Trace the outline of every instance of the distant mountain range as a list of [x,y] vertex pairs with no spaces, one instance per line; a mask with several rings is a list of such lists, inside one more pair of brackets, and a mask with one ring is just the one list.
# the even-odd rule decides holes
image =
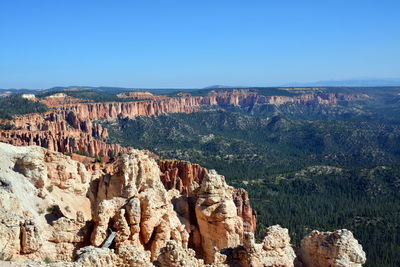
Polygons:
[[201,89],[217,89],[232,88],[243,88],[247,86],[234,86],[218,85],[210,85],[212,86],[208,86]]
[[299,83],[297,82],[280,85],[285,87],[288,86],[306,86],[310,87],[317,86],[400,86],[400,78],[391,78],[389,79],[359,79],[337,80],[331,80],[312,82],[307,82]]
[[[311,82],[294,82],[282,84],[263,84],[240,86],[216,85],[208,86],[200,89],[213,89],[236,88],[263,87],[334,87],[340,87],[345,86],[358,87],[363,86],[368,87],[391,86],[400,86],[400,78],[389,78],[385,79],[359,79],[337,80],[331,80]],[[101,92],[111,93],[127,91],[145,91],[143,90],[166,93],[170,91],[191,91],[199,89],[165,88],[130,88],[103,86],[98,87],[84,86],[60,86],[46,89],[26,89],[24,88],[0,89],[0,94],[4,95],[13,92],[18,91],[18,93],[36,93],[52,91],[60,91],[64,90],[73,91],[89,90]]]
[[359,79],[337,80],[330,80],[311,82],[294,82],[282,84],[274,84],[262,85],[252,86],[254,85],[246,86],[237,86],[217,85],[207,86],[202,89],[216,89],[231,88],[266,87],[312,87],[321,86],[336,87],[349,86],[353,87],[362,86],[370,87],[379,86],[400,86],[400,78],[389,78],[387,79]]

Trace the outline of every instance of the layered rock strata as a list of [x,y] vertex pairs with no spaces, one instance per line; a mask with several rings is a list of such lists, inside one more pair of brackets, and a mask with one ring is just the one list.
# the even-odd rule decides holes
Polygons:
[[55,151],[66,153],[84,153],[90,155],[112,156],[121,153],[125,153],[130,149],[114,144],[109,144],[103,141],[108,135],[107,129],[103,128],[101,124],[95,123],[88,119],[84,120],[79,118],[74,112],[66,112],[52,111],[44,114],[30,114],[16,117],[13,121],[15,128],[14,130],[0,131],[0,141],[14,145],[22,146],[33,145],[40,146]]
[[[334,105],[341,101],[350,101],[360,99],[366,99],[366,95],[345,94],[333,93],[318,93],[304,94],[296,96],[264,96],[248,90],[235,90],[231,91],[217,92],[213,91],[205,96],[192,96],[189,94],[182,94],[177,97],[151,97],[151,100],[128,102],[85,103],[76,103],[60,105],[58,108],[65,111],[71,111],[79,115],[80,118],[87,119],[103,119],[114,120],[120,118],[133,118],[137,116],[155,116],[166,113],[189,113],[199,111],[202,106],[224,106],[231,105],[244,107],[262,104],[267,104],[280,105],[288,102],[306,104],[329,104]],[[128,93],[122,96],[129,95],[132,93]]]
[[107,144],[104,140],[109,136],[107,130],[92,120],[115,120],[123,118],[131,119],[137,116],[155,116],[167,113],[190,113],[199,111],[203,106],[221,106],[234,105],[243,107],[264,104],[279,105],[290,102],[306,104],[328,104],[333,105],[340,101],[349,101],[366,98],[366,95],[354,95],[323,93],[302,94],[297,96],[263,96],[247,89],[217,92],[211,91],[207,96],[192,96],[188,94],[180,94],[176,97],[160,96],[145,92],[130,92],[119,94],[120,98],[131,98],[138,101],[122,102],[102,102],[98,103],[91,101],[81,100],[61,94],[57,94],[43,99],[34,99],[34,101],[40,101],[53,109],[45,114],[30,114],[16,117],[12,122],[16,129],[0,131],[0,141],[16,145],[38,145],[58,152],[69,153],[80,152],[94,156],[98,155],[109,156],[127,152],[129,150],[116,145]]

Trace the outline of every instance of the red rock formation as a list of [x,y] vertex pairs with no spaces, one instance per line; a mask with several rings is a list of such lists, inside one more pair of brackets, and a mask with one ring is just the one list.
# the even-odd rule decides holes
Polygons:
[[116,102],[94,103],[64,104],[57,108],[67,111],[72,111],[82,119],[102,119],[113,120],[119,118],[133,118],[140,115],[147,116],[164,114],[165,113],[189,113],[198,111],[203,106],[223,106],[227,105],[250,106],[260,104],[273,104],[278,105],[290,102],[300,103],[335,104],[340,100],[344,100],[348,101],[367,97],[364,95],[348,95],[336,93],[317,93],[305,94],[297,96],[266,96],[245,90],[232,90],[234,91],[216,92],[212,91],[206,96],[192,96],[189,94],[182,94],[178,97],[155,97],[151,100],[130,102]]
[[241,188],[235,188],[233,195],[233,200],[237,208],[237,212],[238,216],[242,217],[244,224],[244,230],[247,232],[255,232],[256,228],[256,217],[251,207],[250,202],[247,191]]
[[94,123],[89,119],[81,119],[76,114],[71,111],[67,112],[63,111],[55,110],[42,114],[29,114],[21,116],[17,116],[12,122],[16,129],[5,131],[0,131],[0,141],[3,142],[21,146],[30,145],[36,145],[56,151],[66,153],[83,152],[92,155],[106,155],[111,156],[119,153],[123,153],[129,150],[129,148],[124,148],[118,145],[112,144],[107,144],[101,140],[108,137],[107,129],[103,128],[100,124]]
[[[161,180],[167,190],[176,189],[183,195],[187,197],[193,196],[194,192],[202,182],[204,177],[209,171],[199,165],[184,161],[170,160],[162,160],[158,162],[161,173]],[[255,232],[256,228],[256,217],[251,207],[247,192],[243,189],[238,189],[234,188],[232,196],[237,210],[237,215],[243,219],[244,229],[249,232]],[[194,210],[194,203],[189,202],[190,209]]]
[[112,156],[121,153],[126,153],[129,149],[116,144],[108,144],[100,140],[96,139],[90,135],[82,132],[74,131],[61,131],[55,133],[51,131],[38,131],[16,130],[11,131],[0,131],[0,142],[8,143],[10,144],[19,146],[34,145],[40,146],[55,151],[66,153],[72,153],[79,152],[86,153],[89,155],[105,155]]
[[85,103],[66,105],[64,105],[58,108],[65,111],[72,111],[82,119],[101,119],[114,120],[120,118],[133,118],[140,115],[145,116],[158,115],[166,113],[191,113],[199,110],[199,106],[196,102],[194,98],[170,98],[157,101],[150,100],[146,101],[126,102],[115,102],[93,103]]
[[204,175],[208,173],[208,170],[204,168],[199,165],[184,161],[168,160],[162,160],[158,162],[161,173],[161,180],[167,190],[176,189],[183,195],[188,196],[191,191],[191,185],[195,182],[200,185],[203,179]]
[[[83,152],[93,155],[112,155],[128,150],[117,145],[106,144],[102,140],[108,137],[108,132],[100,124],[93,122],[94,119],[103,120],[114,120],[120,118],[133,118],[140,115],[147,116],[158,115],[166,113],[189,113],[199,111],[202,106],[220,106],[231,105],[248,106],[260,104],[272,104],[279,105],[287,102],[329,104],[336,104],[339,100],[347,101],[366,97],[362,95],[353,95],[318,93],[304,94],[292,97],[286,96],[264,96],[245,89],[219,92],[212,91],[207,96],[192,96],[188,94],[181,94],[177,97],[157,96],[144,92],[126,93],[122,96],[141,98],[152,96],[152,100],[128,102],[110,102],[94,103],[64,96],[45,98],[44,103],[54,108],[50,111],[43,114],[29,114],[16,117],[12,122],[18,130],[0,131],[0,141],[16,145],[37,145],[64,153]],[[169,183],[177,183],[184,182],[184,184],[170,185],[182,191],[189,180],[171,180],[167,177],[165,181]],[[188,178],[184,175],[183,179]]]

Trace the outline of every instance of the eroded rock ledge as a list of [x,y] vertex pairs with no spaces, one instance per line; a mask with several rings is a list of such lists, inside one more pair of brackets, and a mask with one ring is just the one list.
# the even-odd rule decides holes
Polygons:
[[[157,163],[142,151],[132,150],[108,164],[85,165],[57,152],[34,146],[20,147],[0,143],[0,250],[2,259],[9,259],[8,266],[206,266],[316,266],[359,266],[365,262],[366,258],[361,246],[349,231],[341,230],[331,233],[322,233],[315,231],[305,238],[297,256],[290,242],[288,230],[278,226],[272,226],[267,229],[264,241],[260,244],[255,243],[253,229],[255,222],[246,192],[227,185],[223,176],[194,164],[171,161]],[[43,260],[50,261],[54,262],[47,264]]]

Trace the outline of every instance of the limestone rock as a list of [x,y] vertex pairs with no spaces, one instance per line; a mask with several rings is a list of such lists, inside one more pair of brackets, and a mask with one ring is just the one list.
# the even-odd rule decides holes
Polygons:
[[192,249],[188,249],[182,248],[179,244],[174,241],[168,241],[165,247],[161,249],[161,252],[157,259],[155,265],[159,267],[199,267],[204,266],[203,260],[200,260],[195,257],[196,253]]
[[1,207],[0,210],[0,246],[3,250],[1,251],[3,259],[9,259],[14,260],[15,256],[21,252],[21,243],[20,239],[21,233],[21,229],[20,224],[24,223],[24,218],[14,212],[8,210]]
[[81,163],[75,161],[64,155],[37,147],[28,147],[25,153],[17,154],[15,157],[14,171],[18,172],[30,179],[32,184],[37,188],[41,189],[46,185],[53,185],[65,190],[69,190],[80,195],[86,193],[90,179],[90,176],[86,170],[85,166]]
[[[163,167],[143,151],[134,150],[108,163],[84,165],[64,155],[35,146],[17,147],[0,142],[0,245],[2,257],[14,260],[9,266],[68,266],[72,267],[95,266],[152,266],[153,260],[159,266],[203,266],[207,263],[211,267],[244,266],[292,267],[296,259],[287,230],[277,226],[268,227],[263,244],[257,244],[254,239],[254,215],[249,204],[247,193],[227,185],[223,176],[198,166],[192,166],[188,163],[168,162]],[[342,230],[331,233],[313,232],[302,241],[301,259],[308,266],[359,266],[365,262],[365,253],[349,231]],[[99,248],[111,233],[116,234],[109,248]],[[59,262],[47,264],[40,261],[46,258]],[[162,179],[168,176],[169,181],[180,181],[166,184]],[[240,103],[240,98],[232,98],[233,103]]]
[[206,263],[211,263],[214,261],[215,247],[219,250],[228,247],[234,247],[240,244],[242,240],[243,230],[243,222],[241,218],[237,216],[236,207],[233,201],[232,194],[233,188],[227,185],[223,176],[217,174],[214,170],[210,170],[210,172],[204,177],[198,193],[198,197],[195,210],[201,236],[201,241],[204,252],[204,259]]
[[46,163],[47,171],[47,176],[49,183],[60,188],[64,190],[68,190],[76,194],[85,195],[88,189],[91,178],[91,174],[88,173],[85,166],[81,163],[73,160],[69,157],[59,153],[48,151],[44,151],[44,162]]
[[124,246],[120,247],[118,251],[118,255],[120,258],[122,262],[121,266],[132,267],[151,267],[153,266],[150,261],[151,252],[141,249],[134,245],[127,245],[129,246]]
[[359,267],[366,262],[366,255],[361,246],[350,231],[344,229],[342,230],[338,230],[334,232],[324,232],[314,231],[312,232],[302,240],[300,250],[301,254],[301,258],[305,266],[321,267],[325,266],[340,267]]
[[[62,154],[52,155],[54,153],[39,147],[15,147],[0,142],[0,245],[5,258],[10,258],[17,261],[27,259],[41,259],[48,257],[54,260],[72,260],[74,250],[84,245],[84,239],[88,234],[85,230],[86,221],[77,222],[73,219],[79,210],[83,217],[90,219],[90,202],[83,193],[87,190],[90,180],[90,175],[83,170],[86,180],[78,173],[79,167],[85,168],[77,162],[71,160]],[[56,171],[48,177],[54,166],[64,166],[65,171],[70,174],[66,178],[65,173]],[[51,187],[54,180],[66,185],[63,190],[57,186]],[[46,190],[46,195],[38,194]],[[57,258],[53,258],[55,254]]]
[[21,253],[24,254],[29,254],[38,251],[42,245],[43,240],[42,239],[42,234],[38,226],[33,222],[29,220],[28,220],[21,224]]
[[95,267],[112,267],[120,265],[121,260],[112,250],[105,248],[97,248],[90,246],[83,248],[78,251],[78,258],[73,266],[80,267],[80,266]]
[[264,261],[264,266],[283,266],[287,267],[294,266],[294,261],[296,257],[295,253],[290,243],[290,239],[288,229],[280,227],[279,225],[275,225],[267,228],[266,234],[263,243],[263,249],[265,252]]
[[115,244],[117,248],[123,245],[134,244],[140,247],[144,247],[151,251],[151,260],[156,259],[161,248],[165,246],[166,242],[173,239],[183,247],[187,247],[189,235],[184,225],[182,224],[174,210],[171,199],[172,195],[166,191],[160,179],[160,172],[156,162],[147,155],[141,151],[135,150],[131,150],[128,154],[124,155],[113,163],[110,173],[101,177],[98,183],[97,190],[93,197],[92,203],[98,203],[94,210],[94,217],[95,227],[91,239],[93,245],[100,246],[108,235],[110,230],[116,232]]
[[263,243],[259,244],[255,243],[254,234],[251,232],[246,232],[244,235],[243,245],[232,248],[225,249],[220,252],[227,256],[225,263],[229,266],[236,266],[251,267],[255,266],[272,267],[293,267],[296,256],[292,247],[291,248],[290,240],[287,229],[282,228],[278,225],[268,227]]

